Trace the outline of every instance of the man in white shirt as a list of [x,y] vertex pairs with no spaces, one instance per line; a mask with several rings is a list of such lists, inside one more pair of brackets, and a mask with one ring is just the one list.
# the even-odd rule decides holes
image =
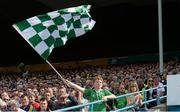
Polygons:
[[11,100],[8,104],[10,107],[10,111],[17,112],[26,112],[20,108],[20,104],[15,100]]
[[[159,97],[163,96],[165,92],[165,88],[162,86],[164,86],[160,81],[160,79],[157,75],[155,78],[154,76],[154,81],[155,87],[158,87],[157,92],[157,97]],[[161,104],[160,103],[160,99],[157,100],[157,105]]]

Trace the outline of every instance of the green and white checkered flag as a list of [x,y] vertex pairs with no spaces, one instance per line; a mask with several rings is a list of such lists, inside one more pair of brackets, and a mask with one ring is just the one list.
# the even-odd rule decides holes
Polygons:
[[95,22],[91,17],[89,13],[90,5],[83,5],[81,6],[63,9],[51,12],[41,15],[35,16],[17,23],[12,26],[22,35],[22,36],[37,52],[44,60],[47,60],[50,54],[55,47],[63,46],[66,42],[69,39],[73,37],[77,37],[82,35],[93,28]]

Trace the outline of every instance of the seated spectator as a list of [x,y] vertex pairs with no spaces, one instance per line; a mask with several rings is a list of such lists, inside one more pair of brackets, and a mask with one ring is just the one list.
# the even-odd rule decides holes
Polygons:
[[18,101],[14,100],[11,100],[8,104],[9,108],[10,106],[10,111],[15,112],[26,112],[26,111],[20,108],[20,103],[19,105]]
[[7,92],[3,92],[1,95],[2,100],[6,102],[6,104],[9,100],[10,102],[10,98],[8,93]]
[[[142,106],[142,103],[141,94],[139,93],[135,94],[133,94],[129,96],[127,96],[127,106],[134,105],[135,107],[130,110],[133,110],[138,111],[140,106]],[[129,81],[128,92],[131,93],[138,92],[139,90],[138,86],[136,82],[137,81],[131,81],[130,83]]]
[[84,87],[88,88],[92,88],[92,84],[93,85],[91,80],[86,80]]
[[[73,106],[78,105],[78,101],[73,97],[66,93],[62,93],[64,94],[59,94],[57,97],[57,101],[55,102],[53,106],[53,110],[56,110],[69,107]],[[70,100],[67,100],[68,99]]]
[[48,87],[46,91],[47,92],[51,93],[50,94],[50,99],[54,102],[57,100],[53,92],[53,89],[50,87]]
[[40,97],[39,99],[39,93],[37,89],[38,88],[33,88],[33,92],[35,96],[35,101],[38,102],[39,102]]
[[[113,103],[113,109],[116,109],[114,110],[126,107],[127,103],[127,101],[126,97],[121,97],[116,99],[115,99]],[[125,89],[125,85],[124,84],[120,84],[119,89],[119,90],[116,96],[119,96],[127,93],[127,91]]]
[[[146,98],[147,101],[153,99],[154,97],[155,92],[154,91],[156,90],[151,90],[146,92],[146,97],[147,99]],[[149,89],[154,88],[154,82],[152,78],[150,78],[147,80],[147,84],[145,88],[145,89]],[[149,108],[150,108],[156,105],[156,101],[154,101],[147,104],[148,109]]]
[[53,108],[53,104],[55,103],[51,100],[51,96],[49,92],[45,92],[47,93],[44,93],[44,97],[47,101],[48,103],[48,107],[51,111]]
[[[83,97],[83,93],[79,91],[75,91],[75,89],[72,93],[72,96],[78,101],[78,105],[79,103],[80,105],[86,103],[88,103],[88,100]],[[87,112],[89,108],[89,106],[85,107],[83,107],[76,111],[78,111]]]
[[37,110],[40,112],[51,112],[51,111],[48,107],[48,100],[47,102],[46,98],[42,97],[40,100],[40,108]]
[[1,98],[0,101],[0,112],[8,111],[7,105],[6,102],[4,102]]
[[[42,86],[40,89],[39,95],[39,99],[37,100],[39,100],[43,97],[45,93],[45,90]],[[41,83],[40,84],[41,86]]]
[[30,112],[34,111],[34,110],[33,106],[30,106],[29,100],[27,95],[22,95],[21,98],[21,107],[20,108],[26,111],[30,111]]
[[[167,75],[165,74],[163,74],[160,82],[164,85],[167,85]],[[167,89],[167,87],[165,87],[165,90],[164,95],[166,95]]]
[[84,103],[83,99],[84,101],[83,94],[79,91],[74,91],[76,90],[72,91],[71,95],[78,101],[78,104],[83,104]]
[[[159,87],[158,88],[156,91],[155,89],[156,95],[154,93],[154,97],[160,97],[164,95],[165,93],[165,88],[162,86],[164,86],[160,81],[160,77],[158,76],[154,76],[156,77],[153,77],[155,87]],[[159,98],[157,101],[157,105],[158,105],[162,102],[161,101]]]
[[39,102],[38,104],[35,100],[35,95],[34,94],[30,94],[29,96],[28,94],[30,108],[33,108],[37,111],[39,108]]

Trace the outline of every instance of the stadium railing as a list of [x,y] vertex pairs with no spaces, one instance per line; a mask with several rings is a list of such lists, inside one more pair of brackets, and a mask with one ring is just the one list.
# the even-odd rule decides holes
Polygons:
[[[148,110],[147,107],[147,103],[155,101],[157,101],[157,105],[158,103],[158,101],[167,97],[166,95],[162,96],[156,96],[158,97],[150,100],[147,100],[146,94],[148,90],[149,91],[157,89],[164,87],[167,87],[167,85],[165,85],[161,87],[157,87],[141,91],[132,93],[129,93],[122,95],[116,97],[119,98],[129,96],[135,94],[144,92],[144,99],[143,103],[144,105],[144,109]],[[70,107],[58,110],[55,112],[62,112],[70,110],[73,111],[71,110],[76,109],[89,106],[90,107],[89,110],[91,112],[93,112],[93,105],[99,103],[103,102],[103,100],[99,100],[97,101],[88,103],[80,105]],[[131,106],[127,106],[123,108],[117,109],[119,110],[113,110],[109,112],[117,112],[122,111],[133,108],[137,105],[129,105]]]

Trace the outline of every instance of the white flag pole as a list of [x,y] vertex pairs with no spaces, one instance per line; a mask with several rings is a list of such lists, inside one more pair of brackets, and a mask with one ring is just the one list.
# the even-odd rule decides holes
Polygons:
[[69,86],[65,80],[61,75],[54,67],[47,59],[46,62],[57,74],[58,75],[59,75],[63,82],[68,86]]

